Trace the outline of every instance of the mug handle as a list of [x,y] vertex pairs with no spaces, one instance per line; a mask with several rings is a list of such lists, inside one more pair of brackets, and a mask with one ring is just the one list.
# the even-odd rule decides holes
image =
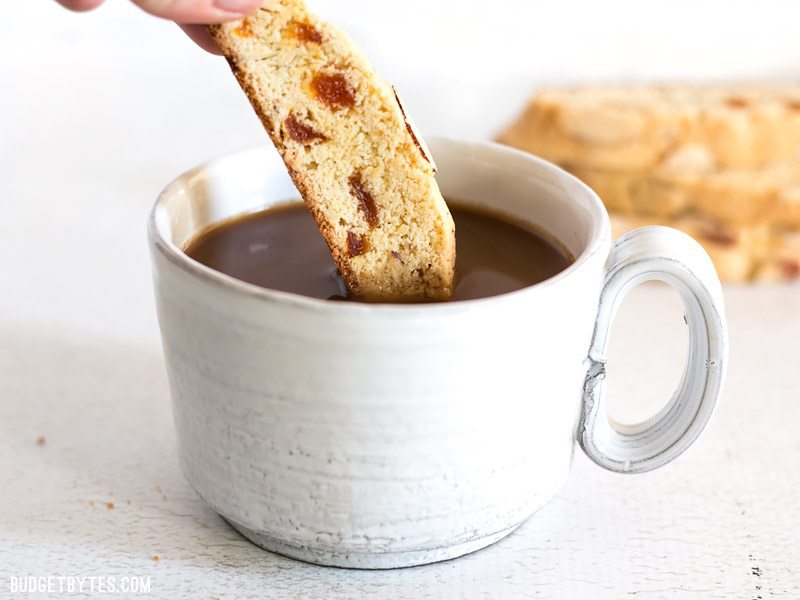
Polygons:
[[[709,256],[697,242],[687,235],[668,227],[644,227],[632,231],[621,237],[614,246],[602,290],[594,333],[587,360],[587,373],[583,390],[583,401],[577,436],[582,449],[595,463],[611,471],[622,473],[641,473],[660,467],[677,457],[695,441],[711,417],[721,390],[727,363],[727,331],[721,285]],[[612,425],[606,413],[605,367],[610,329],[618,307],[628,292],[639,284],[651,280],[659,280],[670,284],[682,297],[689,334],[687,361],[678,387],[667,406],[646,421],[623,429]]]

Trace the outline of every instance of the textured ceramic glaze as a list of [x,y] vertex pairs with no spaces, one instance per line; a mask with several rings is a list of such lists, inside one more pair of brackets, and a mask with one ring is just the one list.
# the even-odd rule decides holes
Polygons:
[[[150,228],[156,295],[182,465],[186,476],[204,500],[255,543],[281,553],[320,564],[374,568],[406,566],[451,558],[490,544],[511,531],[557,493],[568,472],[581,410],[582,381],[600,362],[587,359],[611,247],[608,219],[598,198],[579,181],[542,160],[491,144],[440,140],[431,145],[440,169],[438,180],[445,196],[466,205],[483,206],[553,234],[577,259],[569,269],[541,284],[499,297],[458,303],[400,306],[332,303],[257,288],[213,271],[187,258],[180,250],[197,232],[222,219],[297,197],[276,154],[263,148],[216,161],[183,175],[166,189],[153,211]],[[703,407],[713,407],[718,385],[699,398]],[[581,433],[591,432],[592,421],[583,418]],[[708,260],[697,246],[692,260]],[[588,452],[607,468],[622,469]],[[675,439],[692,438],[684,430]],[[719,384],[722,369],[711,377]],[[714,280],[713,270],[700,276]]]
[[[664,227],[645,227],[633,231],[620,238],[615,245],[603,288],[593,340],[589,353],[589,367],[584,387],[584,407],[579,426],[579,440],[584,451],[601,466],[619,472],[636,473],[654,469],[674,459],[697,439],[713,413],[723,380],[727,361],[727,330],[721,286],[710,260],[696,241],[676,230]],[[609,336],[614,315],[626,293],[638,284],[652,280],[661,280],[673,286],[683,299],[689,342],[686,365],[679,385],[669,402],[659,413],[641,424],[625,427],[614,425],[608,420],[605,402],[605,365]]]

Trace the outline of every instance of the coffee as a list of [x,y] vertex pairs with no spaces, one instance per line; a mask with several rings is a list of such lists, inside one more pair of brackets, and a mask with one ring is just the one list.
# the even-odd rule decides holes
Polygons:
[[[329,251],[310,214],[302,203],[295,203],[242,216],[216,225],[195,238],[185,250],[190,257],[209,267],[239,279],[265,288],[290,292],[321,299],[345,299],[345,289]],[[493,296],[520,289],[543,281],[565,269],[571,262],[564,253],[540,236],[530,230],[487,213],[452,205],[450,209],[456,225],[457,243],[456,283],[452,301],[466,300]]]

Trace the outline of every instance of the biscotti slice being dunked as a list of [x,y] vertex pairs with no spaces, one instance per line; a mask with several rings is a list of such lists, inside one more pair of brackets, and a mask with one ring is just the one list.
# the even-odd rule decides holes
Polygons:
[[393,89],[376,73],[345,33],[309,13],[303,0],[267,0],[254,15],[238,22],[209,27],[279,152],[323,235],[352,296],[375,301],[407,301],[448,298],[452,292],[455,262],[455,231],[453,221],[434,178],[435,166],[421,138],[415,133]]

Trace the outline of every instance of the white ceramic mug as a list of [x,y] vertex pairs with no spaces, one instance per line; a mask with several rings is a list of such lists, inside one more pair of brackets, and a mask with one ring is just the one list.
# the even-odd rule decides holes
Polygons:
[[[575,440],[597,464],[618,472],[642,472],[665,464],[686,449],[700,435],[714,408],[726,368],[726,329],[720,284],[708,256],[694,240],[674,230],[654,226],[633,231],[612,245],[608,216],[600,200],[587,186],[550,163],[495,144],[437,140],[430,145],[439,166],[438,180],[445,197],[467,206],[483,207],[552,234],[575,258],[573,265],[549,280],[518,291],[480,300],[424,305],[377,305],[323,301],[253,286],[212,270],[188,258],[181,250],[195,235],[218,221],[298,197],[275,151],[263,148],[217,160],[183,175],[167,187],[155,205],[149,225],[159,319],[170,382],[181,464],[187,478],[203,499],[249,539],[267,549],[318,564],[368,568],[399,567],[444,560],[482,548],[507,535],[555,495],[567,476]],[[603,381],[608,332],[615,311],[628,289],[650,278],[666,281],[679,291],[685,303],[690,343],[685,373],[671,402],[657,415],[638,426],[618,432],[606,418]]]

